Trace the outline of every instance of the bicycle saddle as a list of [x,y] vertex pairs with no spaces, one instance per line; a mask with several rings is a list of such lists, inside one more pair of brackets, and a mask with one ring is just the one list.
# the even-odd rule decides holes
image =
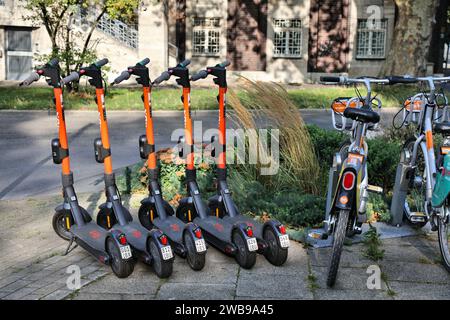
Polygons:
[[344,112],[344,117],[348,118],[365,123],[374,123],[374,124],[379,122],[380,118],[379,114],[376,112],[371,110],[359,108],[346,108]]
[[434,125],[434,129],[435,133],[448,134],[450,134],[450,122],[446,121],[446,122],[437,123]]

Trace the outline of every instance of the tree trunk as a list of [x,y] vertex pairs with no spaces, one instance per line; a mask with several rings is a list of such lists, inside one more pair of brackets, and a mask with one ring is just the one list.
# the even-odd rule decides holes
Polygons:
[[394,0],[396,7],[396,12],[397,16],[391,48],[388,55],[382,70],[382,75],[402,75],[406,74],[415,75],[424,75],[426,72],[428,56],[436,9],[438,0]]

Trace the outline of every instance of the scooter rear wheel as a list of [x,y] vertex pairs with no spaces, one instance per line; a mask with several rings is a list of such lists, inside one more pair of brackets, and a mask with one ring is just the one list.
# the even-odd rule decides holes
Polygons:
[[69,224],[69,227],[74,224],[74,220],[70,212],[60,211],[56,211],[52,219],[52,225],[54,230],[58,236],[67,241],[71,241],[72,235],[70,231],[67,227],[67,224]]
[[278,237],[272,229],[268,227],[266,227],[263,233],[264,240],[268,243],[269,246],[267,250],[264,254],[267,260],[272,264],[276,266],[281,266],[286,262],[288,254],[288,248],[282,248],[277,240]]
[[110,263],[112,270],[117,277],[121,278],[125,278],[129,276],[133,272],[134,268],[134,264],[135,264],[133,259],[127,260],[122,259],[120,252],[120,250],[118,246],[114,240],[108,237],[107,242],[107,251],[111,259]]
[[152,257],[152,265],[154,270],[156,274],[159,278],[165,278],[169,277],[172,273],[173,269],[173,260],[164,260],[162,256],[162,254],[158,246],[157,246],[152,238],[149,238],[148,241],[147,246],[148,244],[148,249]]
[[195,240],[190,232],[185,232],[183,236],[184,243],[187,250],[187,254],[186,258],[188,263],[191,268],[192,269],[196,271],[201,270],[204,268],[206,260],[205,257],[206,256],[203,252],[202,254],[198,253],[195,244]]
[[[153,223],[153,219],[159,216],[157,211],[154,205],[150,206],[144,204],[139,208],[138,215],[139,220],[142,226],[149,230],[153,229],[154,227]],[[174,214],[174,210],[173,209],[168,202],[164,201],[164,208],[168,216],[172,216]],[[153,211],[153,215],[151,214],[151,210]]]
[[238,263],[242,268],[249,269],[253,267],[256,262],[256,252],[254,251],[249,251],[247,246],[246,239],[241,235],[239,231],[235,230],[233,233],[233,241],[235,245],[236,245],[238,249],[235,258]]

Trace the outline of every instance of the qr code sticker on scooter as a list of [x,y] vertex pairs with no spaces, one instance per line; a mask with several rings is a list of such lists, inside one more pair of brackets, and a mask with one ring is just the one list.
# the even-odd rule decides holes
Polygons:
[[127,246],[122,246],[120,247],[120,251],[122,259],[128,259],[132,257],[131,249],[129,245],[125,245]]
[[290,242],[289,237],[288,235],[281,235],[280,237],[279,235],[280,244],[282,248],[288,248],[290,246]]
[[205,240],[203,239],[199,239],[195,241],[196,252],[197,251],[199,253],[206,251],[206,247]]
[[172,258],[173,256],[172,250],[170,246],[166,246],[161,248],[161,252],[162,254],[163,260],[168,260]]
[[258,247],[256,238],[249,238],[248,240],[247,238],[247,243],[249,251],[257,251]]

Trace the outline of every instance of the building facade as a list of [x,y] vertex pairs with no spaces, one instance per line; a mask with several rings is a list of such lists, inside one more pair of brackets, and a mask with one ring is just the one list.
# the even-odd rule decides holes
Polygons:
[[[111,73],[119,71],[143,57],[149,57],[152,62],[152,77],[182,58],[191,58],[191,69],[196,70],[226,59],[230,60],[232,72],[255,79],[291,83],[315,82],[323,73],[377,76],[388,53],[394,28],[395,10],[393,0],[178,0],[156,1],[144,0],[138,11],[138,26],[132,27],[104,16],[95,33],[98,56],[109,58],[111,62]],[[0,0],[0,80],[17,80],[26,71],[31,71],[33,56],[50,52],[51,45],[44,27],[31,25],[28,21],[23,19],[24,10],[18,9],[20,0]]]

